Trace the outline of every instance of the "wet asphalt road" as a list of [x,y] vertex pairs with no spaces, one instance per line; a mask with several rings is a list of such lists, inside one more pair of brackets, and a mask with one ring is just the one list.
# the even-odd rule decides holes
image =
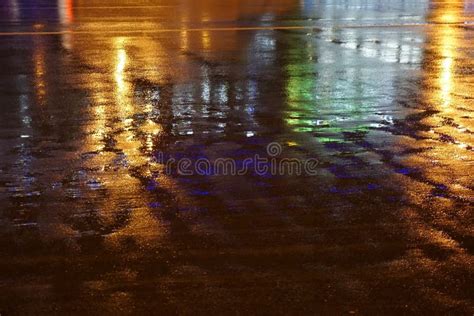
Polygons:
[[[330,0],[145,0],[141,1],[69,0],[47,1],[4,0],[0,14],[0,314],[225,314],[474,314],[473,148],[474,70],[474,1]],[[187,176],[168,170],[158,157],[200,159],[232,158],[239,162],[265,152],[268,143],[279,142],[283,152],[277,158],[319,159],[316,175],[247,174],[239,177],[214,174]]]

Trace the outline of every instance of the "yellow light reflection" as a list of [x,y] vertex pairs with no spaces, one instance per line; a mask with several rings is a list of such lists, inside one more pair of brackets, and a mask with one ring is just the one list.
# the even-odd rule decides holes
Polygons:
[[[424,225],[410,225],[412,232],[429,243],[447,249],[458,255],[455,260],[460,262],[466,260],[464,249],[444,232],[457,230],[463,215],[456,213],[455,200],[448,195],[468,196],[470,179],[466,174],[466,161],[472,160],[472,154],[468,149],[472,138],[466,131],[470,129],[470,121],[465,119],[469,111],[470,101],[462,96],[467,95],[471,78],[461,77],[464,67],[468,66],[466,48],[471,46],[465,30],[449,23],[463,21],[463,0],[454,0],[447,2],[434,2],[426,21],[433,24],[426,34],[423,63],[421,68],[423,79],[420,89],[423,94],[423,107],[435,111],[431,114],[420,119],[420,123],[430,129],[413,130],[427,138],[423,141],[400,138],[400,145],[414,152],[403,157],[403,163],[407,169],[417,169],[423,172],[424,182],[410,177],[398,177],[399,186],[407,188],[406,195],[410,200],[410,205],[423,205],[429,199],[432,206],[429,211],[436,213],[436,219]],[[416,210],[410,210],[406,214],[408,223],[413,222],[414,217],[418,215]],[[460,221],[452,222],[452,213],[459,217]],[[420,148],[427,149],[421,153],[416,150]]]
[[119,94],[123,94],[126,90],[126,84],[124,80],[124,74],[123,74],[125,69],[127,60],[127,56],[125,50],[120,48],[117,52],[117,63],[115,71],[115,78],[117,85],[117,90]]
[[187,51],[189,48],[189,39],[188,32],[184,30],[180,32],[180,35],[181,45],[180,45],[182,50]]
[[452,70],[453,62],[452,58],[447,58],[442,61],[441,70],[440,82],[441,92],[441,98],[443,101],[443,106],[449,106],[451,102],[451,98],[450,96],[452,89]]
[[[137,253],[155,246],[166,230],[152,208],[160,208],[156,193],[146,191],[137,175],[143,180],[160,173],[159,187],[172,192],[181,207],[194,207],[196,203],[193,198],[188,196],[176,180],[166,176],[162,165],[153,161],[150,151],[158,149],[156,139],[169,130],[155,121],[160,106],[172,108],[172,96],[181,82],[189,82],[190,74],[196,74],[204,66],[197,69],[191,58],[181,61],[177,72],[176,48],[173,42],[145,36],[131,38],[123,37],[104,36],[99,31],[112,29],[110,21],[99,18],[84,0],[76,0],[73,8],[73,0],[56,0],[60,4],[61,24],[64,30],[70,30],[74,21],[80,21],[81,29],[92,30],[90,38],[66,33],[62,38],[63,47],[71,47],[68,35],[74,42],[74,56],[84,64],[99,71],[82,71],[74,74],[79,86],[88,92],[91,107],[85,107],[91,118],[84,126],[87,131],[81,150],[88,158],[81,162],[88,176],[100,180],[101,188],[106,189],[106,195],[96,198],[97,191],[83,191],[84,197],[88,197],[98,211],[98,225],[107,227],[114,226],[113,231],[104,236],[104,248],[119,250],[131,240],[139,244]],[[141,29],[155,29],[163,26],[158,18],[149,18],[165,16],[163,20],[181,21],[182,28],[176,43],[184,50],[198,51],[202,48],[216,51],[222,49],[230,50],[244,48],[240,33],[229,33],[225,36],[215,32],[204,32],[195,38],[186,30],[199,22],[214,21],[220,18],[225,21],[232,21],[244,16],[260,16],[262,6],[241,6],[236,4],[227,10],[223,10],[213,1],[204,0],[191,9],[193,2],[184,1],[182,13],[171,10],[149,11],[147,19],[134,21],[126,26]],[[210,103],[212,89],[210,75],[203,78],[204,98]],[[45,55],[38,52],[34,59],[39,61],[36,76],[43,80],[45,69],[43,62]],[[172,76],[174,86],[163,94],[164,102],[157,102],[155,97],[150,97],[150,92],[167,90]],[[119,18],[124,10],[114,10],[110,12],[103,10],[107,18]],[[226,103],[229,96],[229,87],[221,85],[221,101]],[[248,99],[255,100],[258,90],[255,85],[249,86]],[[279,4],[286,2],[294,8],[294,0],[277,0]],[[117,225],[121,218],[126,218],[125,222]],[[80,231],[80,228],[72,227],[71,231]],[[131,17],[137,11],[133,10],[127,17]],[[43,25],[37,25],[37,29],[43,29]],[[38,81],[37,87],[45,86]],[[241,11],[242,7],[247,8],[245,12]],[[265,10],[273,6],[267,5]]]
[[116,85],[115,94],[116,102],[119,108],[118,109],[121,114],[125,116],[132,113],[133,109],[130,98],[130,92],[131,86],[126,77],[126,70],[128,62],[128,58],[126,48],[127,41],[126,38],[119,37],[114,39],[114,43],[116,54],[114,77]]
[[44,44],[38,38],[35,42],[35,46],[33,55],[35,78],[34,82],[35,84],[35,92],[37,103],[40,105],[44,105],[45,101],[46,92],[45,71],[46,70],[45,63],[45,55]]
[[443,23],[456,23],[457,21],[457,16],[451,13],[447,13],[440,16],[439,20]]
[[448,26],[444,26],[441,33],[440,44],[440,55],[443,57],[440,61],[440,68],[439,81],[440,95],[441,103],[443,107],[449,107],[452,101],[451,94],[453,90],[454,82],[453,73],[455,52],[456,42],[456,36],[455,32],[452,27]]
[[210,49],[211,47],[211,42],[210,35],[209,31],[205,30],[206,31],[202,31],[201,41],[202,43],[202,48],[206,50]]
[[[181,45],[180,45],[182,50],[187,51],[189,48],[189,38],[188,33],[186,30],[186,26],[185,26],[188,22],[188,18],[187,14],[182,14],[181,16],[181,20],[182,28],[181,26],[182,31],[180,33],[180,37]],[[188,12],[186,9],[185,12]]]

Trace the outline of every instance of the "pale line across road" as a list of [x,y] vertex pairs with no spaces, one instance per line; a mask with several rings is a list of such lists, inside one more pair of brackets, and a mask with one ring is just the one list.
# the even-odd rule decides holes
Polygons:
[[[307,26],[277,26],[233,27],[205,28],[181,28],[134,30],[102,30],[98,29],[94,30],[75,30],[53,31],[37,31],[15,32],[0,32],[0,36],[33,36],[56,35],[65,35],[69,34],[73,35],[96,34],[154,34],[165,33],[188,32],[211,32],[234,31],[248,31],[271,30],[296,30],[321,31],[326,29],[343,28],[389,28],[418,27],[431,27],[441,25],[436,23],[414,23],[410,24],[397,24],[375,25],[334,25],[329,27]],[[459,23],[449,23],[445,25],[458,26],[467,26],[471,24]]]
[[254,27],[233,27],[211,28],[180,28],[158,29],[136,30],[76,30],[54,31],[41,31],[19,32],[0,32],[0,36],[20,36],[43,35],[54,35],[77,34],[77,35],[84,34],[139,34],[169,33],[184,32],[192,32],[237,31],[247,31],[270,30],[321,30],[321,28],[310,26],[258,26]]

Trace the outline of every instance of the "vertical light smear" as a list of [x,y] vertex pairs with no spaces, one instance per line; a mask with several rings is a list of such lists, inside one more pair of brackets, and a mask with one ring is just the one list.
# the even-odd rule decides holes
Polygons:
[[187,51],[189,48],[189,35],[187,31],[186,32],[188,21],[189,23],[189,19],[186,13],[189,11],[185,9],[183,14],[182,12],[181,15],[181,26],[180,39],[181,43],[180,44],[181,48],[183,51]]
[[456,43],[456,34],[451,26],[443,26],[443,29],[441,33],[440,44],[440,52],[439,52],[442,57],[440,61],[440,70],[439,79],[440,95],[441,103],[443,107],[450,107],[452,100],[451,94],[453,90],[453,77],[454,59]]
[[45,79],[45,70],[46,72],[45,63],[45,51],[44,44],[41,38],[36,37],[34,43],[33,59],[34,65],[34,86],[35,90],[36,100],[39,105],[44,105],[46,96],[47,90]]
[[180,43],[181,50],[185,51],[189,50],[189,38],[188,33],[187,31],[183,29],[180,33],[180,37],[181,45]]
[[10,16],[11,20],[14,21],[18,21],[20,17],[20,12],[18,4],[18,0],[9,0]]
[[58,0],[58,10],[60,22],[63,25],[68,25],[72,23],[74,18],[73,4],[73,0]]
[[114,39],[115,53],[116,51],[114,77],[116,85],[115,92],[116,101],[119,108],[118,110],[123,114],[126,115],[131,113],[132,109],[129,98],[130,86],[129,82],[126,79],[126,70],[128,59],[126,48],[126,39],[122,37],[118,37]]
[[126,65],[127,60],[127,56],[125,50],[120,48],[117,52],[117,62],[115,72],[115,78],[117,85],[117,91],[120,97],[123,97],[123,95],[126,91],[126,84],[124,78],[124,72]]
[[205,30],[203,32],[202,30],[201,40],[202,48],[205,50],[209,50],[211,46],[211,42],[210,35],[209,31]]
[[[74,20],[73,0],[58,0],[58,9],[59,19],[61,24],[65,29],[70,31],[71,29],[70,27]],[[72,50],[72,46],[71,39],[72,35],[70,33],[66,33],[61,35],[61,42],[64,48],[68,50]]]

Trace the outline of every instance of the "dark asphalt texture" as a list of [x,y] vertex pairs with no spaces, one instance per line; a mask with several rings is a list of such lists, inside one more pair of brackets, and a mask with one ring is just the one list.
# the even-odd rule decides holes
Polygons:
[[[65,0],[51,1],[3,0],[0,15],[0,315],[55,314],[260,315],[474,315],[474,180],[474,2],[470,0],[320,0]],[[186,175],[165,165],[171,159],[232,159],[240,166],[248,157],[268,156],[267,144],[280,146],[274,161],[318,159],[316,174],[281,174],[249,172],[244,175],[203,174]]]

